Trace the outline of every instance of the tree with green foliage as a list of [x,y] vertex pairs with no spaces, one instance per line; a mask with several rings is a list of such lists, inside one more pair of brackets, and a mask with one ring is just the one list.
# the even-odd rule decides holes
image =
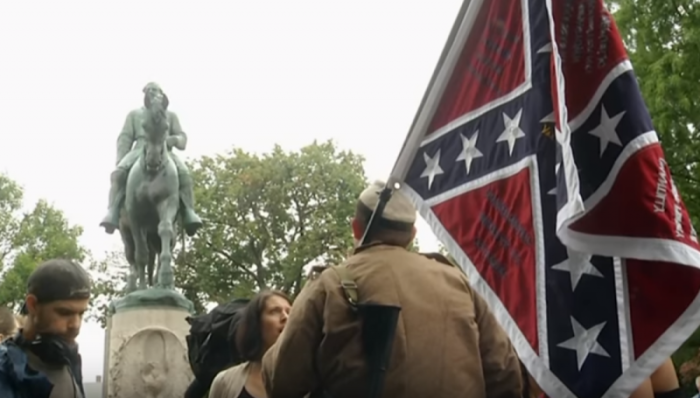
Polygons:
[[65,258],[80,262],[85,259],[86,251],[80,244],[78,240],[82,233],[82,227],[70,224],[63,213],[43,200],[38,201],[31,211],[22,213],[23,191],[21,186],[4,174],[0,174],[0,305],[8,305],[16,309],[20,307],[26,293],[27,279],[36,266],[43,261],[54,258]]
[[237,148],[225,154],[211,157],[202,157],[190,165],[194,179],[198,210],[205,220],[205,225],[178,256],[176,270],[176,281],[183,293],[201,309],[204,303],[225,301],[233,297],[250,295],[259,289],[276,288],[295,296],[303,285],[304,267],[310,263],[339,261],[346,255],[345,248],[353,246],[349,223],[354,214],[357,197],[366,184],[362,157],[351,152],[339,150],[331,141],[322,143],[315,142],[295,152],[288,152],[277,146],[269,153],[256,155]]

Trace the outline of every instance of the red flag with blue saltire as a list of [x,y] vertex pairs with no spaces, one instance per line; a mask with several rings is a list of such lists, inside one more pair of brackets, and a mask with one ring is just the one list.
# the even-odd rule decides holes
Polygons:
[[700,253],[696,234],[674,183],[615,23],[601,0],[471,0],[464,3],[389,181],[399,182],[439,238],[459,262],[477,291],[487,300],[530,373],[550,397],[627,397],[700,325]]

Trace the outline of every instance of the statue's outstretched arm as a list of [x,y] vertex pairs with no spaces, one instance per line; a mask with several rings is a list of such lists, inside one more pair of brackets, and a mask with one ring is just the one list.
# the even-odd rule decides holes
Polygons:
[[118,137],[117,142],[117,164],[130,152],[136,139],[135,124],[135,120],[136,118],[134,112],[130,112],[127,116],[123,127],[121,132]]
[[176,148],[182,151],[186,150],[187,141],[187,137],[186,133],[182,129],[178,117],[175,113],[171,113],[170,126],[170,132],[169,136],[174,138],[172,145]]

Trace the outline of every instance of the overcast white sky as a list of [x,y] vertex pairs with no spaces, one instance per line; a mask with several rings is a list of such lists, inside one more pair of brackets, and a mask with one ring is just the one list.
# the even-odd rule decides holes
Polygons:
[[[292,151],[315,140],[331,140],[366,157],[366,172],[371,179],[386,179],[397,155],[460,6],[462,0],[348,0],[150,1],[45,0],[1,3],[0,12],[0,169],[25,187],[27,206],[44,197],[66,213],[71,222],[84,226],[83,243],[95,254],[121,248],[118,235],[108,236],[97,226],[106,208],[109,174],[114,166],[116,138],[128,111],[141,105],[141,88],[150,80],[161,83],[190,138],[187,157],[213,154],[235,146],[252,151],[268,151],[275,142]],[[99,325],[86,324],[80,337],[85,381],[92,381],[102,373],[104,334]],[[424,222],[419,228],[421,247],[436,248],[436,241]]]

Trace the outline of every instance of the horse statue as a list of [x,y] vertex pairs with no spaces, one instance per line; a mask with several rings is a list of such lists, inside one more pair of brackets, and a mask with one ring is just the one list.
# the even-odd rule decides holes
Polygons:
[[[147,97],[143,123],[146,139],[141,154],[129,171],[126,186],[126,194],[119,228],[125,247],[126,256],[131,267],[127,290],[129,292],[155,286],[164,289],[174,289],[173,270],[172,266],[173,258],[172,253],[175,243],[175,231],[174,224],[179,212],[180,201],[178,172],[168,148],[169,124],[167,116],[167,100],[161,95]],[[156,258],[158,262],[155,281],[154,274]]]

